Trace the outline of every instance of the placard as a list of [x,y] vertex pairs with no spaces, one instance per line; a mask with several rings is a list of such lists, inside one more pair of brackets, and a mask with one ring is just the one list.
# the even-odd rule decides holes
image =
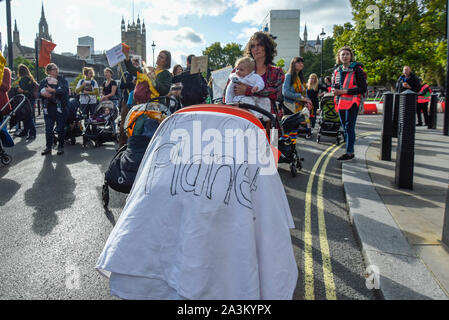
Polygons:
[[230,66],[211,72],[211,76],[213,80],[212,84],[213,94],[213,100],[218,99],[223,97],[224,90],[226,86],[229,76],[233,70],[234,69]]
[[119,63],[125,60],[126,58],[122,50],[122,45],[121,43],[107,51],[106,52],[107,59],[110,67],[114,67],[115,66]]
[[190,74],[196,74],[202,72],[207,72],[208,62],[208,56],[194,56],[196,57],[192,57]]

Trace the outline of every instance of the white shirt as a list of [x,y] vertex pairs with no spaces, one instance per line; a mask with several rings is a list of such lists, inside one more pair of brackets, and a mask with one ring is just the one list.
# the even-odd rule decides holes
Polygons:
[[[85,94],[81,92],[79,100],[80,100],[80,104],[96,104],[97,102],[97,100],[96,95],[91,95]],[[98,89],[99,87],[97,81],[93,80],[90,80],[80,79],[76,87],[76,89],[80,88],[82,84],[89,83],[93,84],[92,85],[92,90]]]
[[242,78],[235,73],[231,73],[229,77],[231,81],[227,87],[225,99],[226,103],[238,102],[245,96],[234,96],[234,92],[235,80],[249,86],[258,88],[258,92],[265,88],[265,84],[261,76],[253,71],[253,72]]

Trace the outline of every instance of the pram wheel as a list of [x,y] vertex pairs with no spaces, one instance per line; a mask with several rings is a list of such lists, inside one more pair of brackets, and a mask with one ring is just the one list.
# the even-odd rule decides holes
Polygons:
[[9,165],[11,163],[12,159],[12,157],[6,154],[2,154],[1,157],[1,163],[4,165]]
[[102,188],[102,196],[103,206],[106,210],[108,208],[109,200],[109,188],[107,183],[104,183],[103,187]]
[[70,143],[71,145],[75,145],[76,143],[76,139],[74,138],[70,138]]
[[317,143],[321,143],[320,142],[321,135],[319,133],[317,136]]
[[339,144],[340,146],[341,142],[340,136],[337,136],[336,143],[338,146]]
[[292,177],[296,177],[297,175],[297,171],[295,166],[292,162],[292,164],[290,164],[290,169],[292,176]]
[[296,162],[296,168],[300,171],[301,171],[303,166],[302,165],[302,160],[300,159],[299,158]]

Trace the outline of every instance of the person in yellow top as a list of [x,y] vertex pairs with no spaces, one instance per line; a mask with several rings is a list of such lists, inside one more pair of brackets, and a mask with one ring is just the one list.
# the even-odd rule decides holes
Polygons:
[[[310,125],[310,113],[306,111],[312,110],[313,106],[311,100],[307,97],[306,93],[307,87],[305,79],[303,72],[304,66],[304,59],[301,57],[294,57],[291,61],[289,70],[286,75],[284,83],[282,88],[282,92],[284,97],[284,104],[291,112],[296,113],[301,112],[304,116],[307,127],[311,126]],[[309,138],[312,136],[309,129],[306,137]]]
[[80,95],[79,100],[80,104],[80,108],[82,112],[86,117],[93,116],[96,108],[97,102],[97,97],[99,93],[99,88],[98,84],[94,79],[95,73],[93,68],[88,67],[84,67],[82,71],[84,78],[80,79],[76,87],[75,93]]

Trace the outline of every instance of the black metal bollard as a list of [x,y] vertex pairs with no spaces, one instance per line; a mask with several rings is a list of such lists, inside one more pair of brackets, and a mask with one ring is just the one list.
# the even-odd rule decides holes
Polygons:
[[436,94],[432,94],[431,97],[429,110],[428,129],[436,129],[437,125],[437,113],[438,95]]
[[393,132],[393,112],[394,94],[390,92],[384,93],[383,120],[382,135],[381,146],[381,160],[387,161],[391,161],[392,134]]
[[398,136],[398,125],[399,111],[399,107],[400,93],[395,93],[394,96],[393,110],[393,114],[392,119],[393,117],[392,133],[392,137],[397,138]]
[[442,241],[449,249],[449,184],[448,187],[446,199],[446,204],[444,221],[443,226]]
[[401,93],[399,106],[398,131],[398,139],[396,160],[395,181],[396,185],[400,188],[409,189],[413,189],[414,156],[415,142],[416,101],[416,93],[410,90]]

